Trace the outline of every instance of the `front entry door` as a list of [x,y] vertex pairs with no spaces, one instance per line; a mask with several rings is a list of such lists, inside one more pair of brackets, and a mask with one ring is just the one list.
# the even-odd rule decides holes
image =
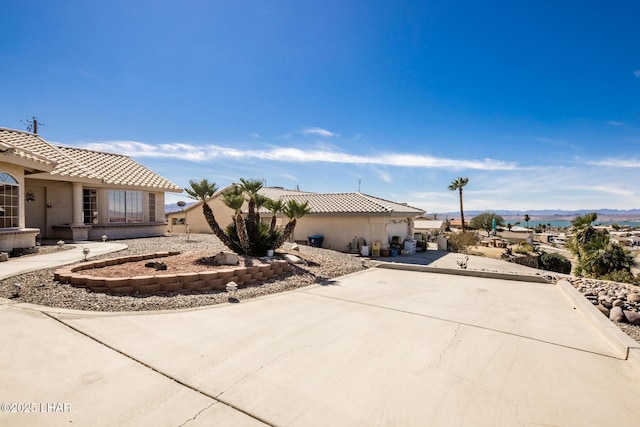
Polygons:
[[25,222],[27,228],[40,228],[40,237],[42,238],[46,237],[46,211],[45,207],[46,193],[45,187],[39,186],[25,186]]

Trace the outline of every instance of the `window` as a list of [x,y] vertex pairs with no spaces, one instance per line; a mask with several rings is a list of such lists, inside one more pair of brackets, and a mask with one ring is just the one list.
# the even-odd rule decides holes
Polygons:
[[83,221],[85,224],[98,223],[97,193],[97,189],[83,189]]
[[7,173],[0,172],[0,228],[15,228],[19,227],[19,185],[16,179]]
[[125,223],[136,223],[143,222],[143,213],[142,192],[138,191],[110,190],[109,193],[109,222],[114,223],[118,222]]
[[148,205],[149,213],[149,221],[151,222],[155,222],[156,220],[155,200],[155,193],[149,193],[149,207]]

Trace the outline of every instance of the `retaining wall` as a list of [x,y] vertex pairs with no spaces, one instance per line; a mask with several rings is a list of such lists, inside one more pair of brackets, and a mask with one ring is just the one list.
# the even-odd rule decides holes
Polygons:
[[69,283],[73,286],[84,287],[96,292],[108,292],[124,294],[134,293],[147,294],[188,290],[202,291],[225,290],[226,284],[232,281],[242,287],[281,276],[290,271],[291,267],[286,260],[274,260],[269,263],[246,267],[233,267],[201,272],[192,272],[172,274],[164,274],[160,273],[141,276],[116,278],[92,276],[90,270],[107,266],[177,255],[180,252],[158,252],[158,253],[130,256],[87,262],[58,269],[54,273],[54,279],[62,283]]

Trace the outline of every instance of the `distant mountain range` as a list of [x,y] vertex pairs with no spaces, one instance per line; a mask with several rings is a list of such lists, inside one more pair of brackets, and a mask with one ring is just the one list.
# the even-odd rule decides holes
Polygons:
[[[633,209],[625,210],[602,208],[604,209],[589,210],[585,209],[569,211],[567,210],[532,210],[528,211],[512,210],[502,210],[490,211],[502,216],[506,219],[517,218],[522,218],[526,213],[530,216],[532,220],[554,220],[570,219],[590,213],[597,212],[599,220],[607,220],[611,217],[617,220],[621,220],[625,219],[629,220],[640,219],[640,209]],[[460,211],[453,212],[431,213],[427,213],[427,216],[436,215],[439,219],[452,218],[460,219]],[[465,211],[465,221],[477,215],[484,213],[484,211],[471,210]]]

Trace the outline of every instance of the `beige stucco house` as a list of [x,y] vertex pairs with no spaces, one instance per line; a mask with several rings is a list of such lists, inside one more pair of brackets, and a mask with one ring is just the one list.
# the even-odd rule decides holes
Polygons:
[[165,192],[182,192],[181,188],[124,155],[51,145],[36,134],[8,129],[0,128],[0,251],[10,251],[16,248],[28,248],[36,245],[36,238],[57,239],[78,241],[99,239],[105,234],[109,239],[165,235],[166,230],[164,208]]
[[[293,199],[301,203],[307,201],[311,209],[311,213],[298,220],[292,237],[293,241],[306,242],[309,236],[323,236],[323,247],[344,252],[354,251],[354,243],[365,241],[368,245],[380,241],[382,248],[387,247],[393,236],[399,236],[401,240],[413,238],[414,226],[413,221],[416,216],[422,215],[424,211],[420,209],[357,192],[341,193],[316,193],[285,189],[278,187],[263,187],[259,193],[272,199],[280,199],[286,202]],[[168,228],[174,232],[185,232],[187,223],[191,233],[212,233],[204,217],[201,202],[190,204],[182,211],[174,212],[168,215]],[[215,194],[208,202],[222,228],[231,223],[233,212],[222,201],[221,195],[229,186]],[[272,214],[265,209],[260,209],[261,220],[270,223]],[[283,226],[289,220],[280,213],[277,217],[277,224]]]

